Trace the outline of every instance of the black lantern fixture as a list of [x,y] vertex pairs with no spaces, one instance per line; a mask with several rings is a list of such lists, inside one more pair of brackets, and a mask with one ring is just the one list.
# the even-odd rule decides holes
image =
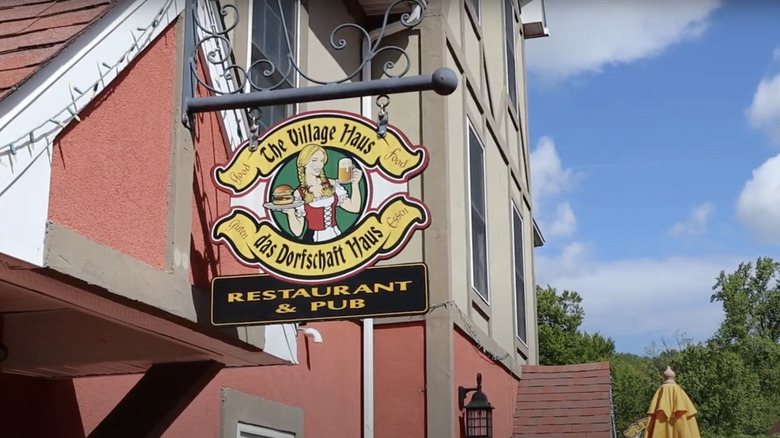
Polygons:
[[[461,411],[465,410],[464,422],[465,424],[465,436],[468,438],[492,438],[492,410],[494,409],[489,402],[486,395],[482,392],[481,387],[482,376],[479,372],[477,375],[477,388],[465,388],[461,386],[458,389],[458,398],[459,408]],[[465,398],[469,392],[474,392],[468,404],[464,406]]]

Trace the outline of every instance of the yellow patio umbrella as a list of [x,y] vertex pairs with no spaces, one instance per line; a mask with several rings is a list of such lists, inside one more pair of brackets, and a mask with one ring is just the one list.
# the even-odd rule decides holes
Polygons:
[[649,419],[646,431],[645,438],[701,438],[695,415],[697,411],[689,397],[681,387],[674,381],[675,373],[668,366],[663,374],[664,382],[654,395],[647,412]]

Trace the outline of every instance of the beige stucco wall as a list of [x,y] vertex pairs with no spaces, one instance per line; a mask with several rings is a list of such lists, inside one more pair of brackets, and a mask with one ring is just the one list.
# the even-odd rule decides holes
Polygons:
[[[519,110],[515,116],[509,109],[504,49],[503,1],[482,1],[481,19],[477,20],[464,0],[443,1],[447,45],[445,65],[461,74],[459,88],[447,101],[448,166],[450,187],[447,194],[450,198],[451,213],[448,219],[450,227],[452,300],[486,336],[490,336],[501,349],[515,356],[516,361],[535,363],[537,359],[535,303],[533,272],[532,220],[528,182],[527,110],[522,37],[518,35],[516,47]],[[485,148],[487,217],[488,225],[488,266],[490,303],[486,302],[471,289],[469,221],[467,123],[471,123],[480,137]],[[513,201],[523,218],[523,238],[525,261],[527,341],[525,346],[516,339],[512,246],[507,244],[511,235]],[[480,23],[492,23],[486,27]]]

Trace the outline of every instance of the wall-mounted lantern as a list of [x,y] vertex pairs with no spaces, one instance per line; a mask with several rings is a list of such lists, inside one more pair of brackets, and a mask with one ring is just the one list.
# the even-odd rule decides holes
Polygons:
[[[458,389],[458,404],[461,411],[465,411],[464,419],[465,427],[465,436],[468,438],[492,438],[492,410],[494,409],[489,402],[486,395],[481,391],[481,384],[482,378],[480,373],[477,374],[477,388],[465,388],[461,386]],[[468,404],[464,405],[466,395],[471,392],[474,392]]]

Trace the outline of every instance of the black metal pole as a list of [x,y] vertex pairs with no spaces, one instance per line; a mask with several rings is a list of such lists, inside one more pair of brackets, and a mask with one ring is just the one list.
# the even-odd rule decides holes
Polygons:
[[448,68],[439,68],[433,74],[408,77],[381,79],[298,88],[277,89],[244,93],[202,97],[188,97],[183,103],[185,115],[204,112],[263,107],[278,105],[349,98],[385,94],[393,94],[432,90],[441,95],[449,95],[456,90],[458,83],[458,78],[454,71]]
[[183,63],[182,66],[182,88],[181,101],[182,121],[187,128],[193,129],[193,123],[192,114],[187,111],[187,102],[194,97],[195,93],[193,83],[194,81],[192,69],[192,64],[196,49],[195,38],[195,28],[193,2],[198,0],[185,0],[184,23]]

